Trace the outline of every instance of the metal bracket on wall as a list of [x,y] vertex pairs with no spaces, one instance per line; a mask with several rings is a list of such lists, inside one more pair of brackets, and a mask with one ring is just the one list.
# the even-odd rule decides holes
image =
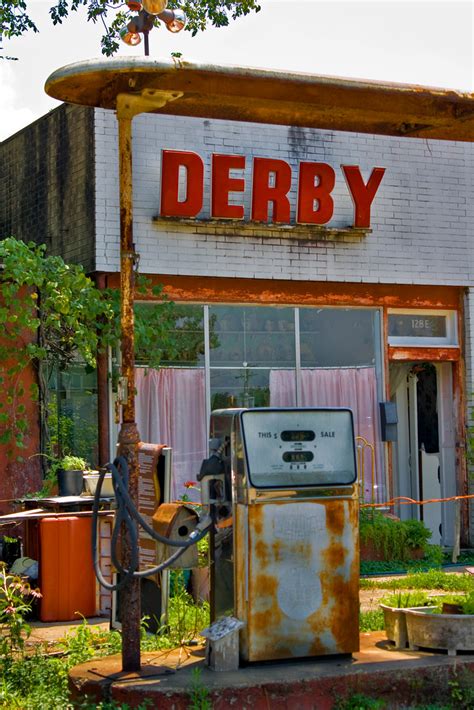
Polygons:
[[118,93],[116,99],[116,108],[117,118],[121,119],[123,118],[132,119],[141,113],[151,112],[164,106],[168,103],[182,97],[184,92],[154,89],[144,89],[139,93]]

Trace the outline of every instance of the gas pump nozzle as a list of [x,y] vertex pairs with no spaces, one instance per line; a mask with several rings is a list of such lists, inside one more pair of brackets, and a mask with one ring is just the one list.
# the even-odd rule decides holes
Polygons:
[[213,477],[218,476],[224,473],[224,468],[223,453],[226,445],[227,444],[220,439],[216,438],[210,440],[209,444],[210,456],[202,462],[200,471],[197,477],[198,481],[200,481],[205,477]]
[[209,443],[210,456],[203,460],[197,479],[202,482],[201,491],[202,504],[207,505],[222,502],[226,500],[224,475],[225,477],[225,461],[223,455],[228,442],[219,438],[212,438]]

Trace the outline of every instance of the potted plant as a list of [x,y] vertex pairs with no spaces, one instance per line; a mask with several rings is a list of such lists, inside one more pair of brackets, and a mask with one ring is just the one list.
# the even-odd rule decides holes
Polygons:
[[419,591],[413,591],[409,592],[397,592],[382,598],[380,602],[380,606],[384,615],[384,622],[387,639],[395,644],[395,648],[399,649],[403,649],[407,647],[409,643],[405,613],[407,609],[415,609],[421,612],[431,611],[435,608],[427,594]]
[[82,493],[83,487],[83,473],[88,467],[86,462],[83,458],[70,455],[66,455],[60,461],[57,469],[58,487],[59,496],[78,496]]

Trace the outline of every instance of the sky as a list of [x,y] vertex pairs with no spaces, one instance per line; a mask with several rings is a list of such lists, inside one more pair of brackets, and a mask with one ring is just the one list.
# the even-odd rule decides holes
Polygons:
[[[150,55],[157,60],[171,60],[171,52],[181,52],[183,59],[190,62],[245,66],[305,72],[316,74],[436,86],[474,92],[474,0],[261,0],[262,11],[231,23],[227,28],[210,29],[193,38],[189,32],[171,34],[163,27],[153,30],[150,36]],[[86,22],[84,11],[74,13],[61,25],[53,26],[49,19],[48,10],[53,1],[27,0],[28,8],[40,31],[3,42],[3,54],[18,57],[17,61],[0,60],[0,141],[11,135],[60,104],[44,93],[44,82],[54,70],[73,62],[101,57],[100,49],[101,25]],[[143,44],[132,48],[121,43],[119,55],[142,56]]]

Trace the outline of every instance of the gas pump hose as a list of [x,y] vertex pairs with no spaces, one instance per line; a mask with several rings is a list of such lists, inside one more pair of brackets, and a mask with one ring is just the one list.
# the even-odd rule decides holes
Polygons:
[[[95,574],[100,584],[106,589],[114,591],[123,587],[133,578],[141,578],[150,576],[160,572],[168,567],[183,554],[190,546],[195,544],[205,536],[210,530],[212,523],[209,518],[204,518],[186,540],[179,541],[170,539],[157,533],[140,514],[133,501],[128,491],[128,482],[129,474],[127,460],[122,456],[115,459],[113,463],[109,463],[100,471],[92,508],[92,555]],[[114,584],[107,582],[103,576],[99,565],[97,538],[98,516],[102,486],[105,475],[109,471],[112,475],[112,482],[116,500],[116,511],[111,540],[111,560],[114,567],[120,575],[120,580]],[[172,547],[178,548],[167,560],[151,568],[139,571],[138,528],[140,526],[156,541]],[[122,525],[129,539],[131,554],[128,568],[124,568],[118,557],[119,541]]]

